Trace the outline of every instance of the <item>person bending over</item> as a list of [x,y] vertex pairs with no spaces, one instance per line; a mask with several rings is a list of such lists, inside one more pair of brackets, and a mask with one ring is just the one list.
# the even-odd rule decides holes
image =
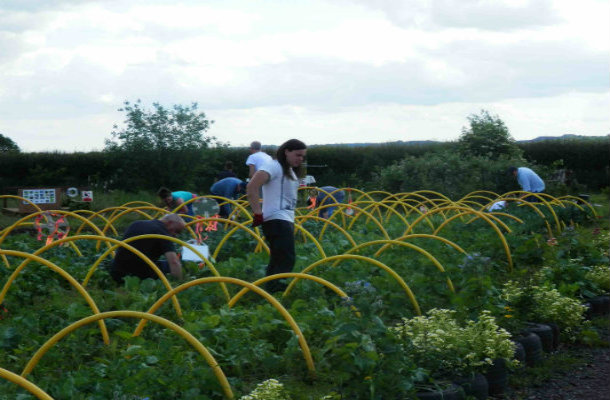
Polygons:
[[[127,243],[141,252],[151,260],[165,274],[170,274],[179,279],[183,279],[182,266],[175,249],[172,241],[159,238],[142,238]],[[111,276],[117,282],[122,283],[125,276],[129,275],[138,277],[142,279],[148,278],[159,279],[158,275],[146,262],[137,255],[123,247],[119,247],[111,267]],[[122,240],[137,236],[148,234],[155,234],[172,237],[180,233],[185,227],[185,221],[176,214],[168,214],[159,219],[135,221],[129,225],[125,232]],[[158,260],[163,255],[165,256],[165,260]]]

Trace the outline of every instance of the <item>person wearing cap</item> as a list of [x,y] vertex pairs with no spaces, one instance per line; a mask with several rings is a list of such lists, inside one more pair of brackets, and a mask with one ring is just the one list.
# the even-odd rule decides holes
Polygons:
[[[270,257],[266,270],[266,276],[292,271],[296,259],[295,251],[294,230],[295,210],[297,202],[297,192],[299,185],[298,177],[303,174],[301,166],[306,155],[307,145],[298,139],[291,139],[284,143],[278,148],[276,158],[262,165],[252,178],[247,187],[248,201],[253,213],[253,219],[252,228],[262,224],[263,233],[269,245]],[[265,289],[270,292],[280,291],[286,289],[286,284],[277,280],[272,280],[266,283]],[[261,188],[263,195],[262,206],[260,194]]]
[[[545,188],[545,183],[534,171],[529,168],[525,167],[519,167],[511,166],[508,170],[509,174],[510,174],[516,178],[523,191],[534,193],[540,193],[544,192]],[[530,202],[534,202],[538,201],[537,197],[525,194],[520,197]]]
[[259,170],[264,163],[272,160],[271,156],[261,150],[262,146],[259,141],[253,141],[250,145],[249,149],[250,153],[246,161],[246,165],[248,166],[249,170],[249,177],[251,180],[255,172]]
[[[164,274],[169,274],[179,279],[183,278],[181,262],[176,252],[172,241],[159,238],[144,238],[131,241],[128,244],[138,250],[151,260]],[[150,265],[137,255],[120,245],[112,262],[110,273],[113,279],[121,284],[125,276],[136,276],[142,279],[148,278],[159,279],[159,277]],[[176,214],[167,214],[159,219],[133,221],[126,230],[122,240],[141,235],[152,234],[174,237],[180,233],[185,227],[185,221]],[[163,255],[166,260],[158,260]]]
[[[228,177],[218,181],[211,186],[210,191],[212,195],[218,196],[229,199],[235,200],[242,194],[246,194],[246,183],[238,178],[232,177]],[[216,199],[220,206],[219,216],[223,218],[228,218],[232,210],[231,204],[221,199]]]

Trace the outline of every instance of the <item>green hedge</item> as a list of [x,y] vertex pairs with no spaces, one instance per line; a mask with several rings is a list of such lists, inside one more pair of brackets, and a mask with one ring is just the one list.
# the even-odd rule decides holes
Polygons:
[[[139,152],[37,153],[0,153],[0,188],[35,186],[89,186],[99,190],[119,189],[128,191],[155,190],[161,185],[173,189],[208,193],[215,176],[223,168],[225,161],[232,160],[238,177],[247,178],[245,161],[249,153],[247,148],[218,147],[201,151]],[[505,162],[495,165],[477,159],[461,161],[457,155],[457,144],[452,142],[426,142],[415,144],[398,142],[366,145],[325,145],[311,146],[308,151],[308,174],[314,175],[319,185],[349,186],[363,189],[410,190],[439,188],[444,193],[448,193],[447,189],[438,186],[440,181],[454,193],[461,193],[469,189],[495,188],[497,192],[510,186],[498,173]],[[535,164],[548,177],[560,159],[566,169],[571,169],[577,182],[594,191],[608,186],[608,167],[609,153],[608,138],[598,138],[519,143],[530,165]],[[477,178],[466,176],[467,171],[477,170]],[[263,149],[273,155],[275,148],[270,147]],[[398,183],[398,171],[403,174],[403,180]]]

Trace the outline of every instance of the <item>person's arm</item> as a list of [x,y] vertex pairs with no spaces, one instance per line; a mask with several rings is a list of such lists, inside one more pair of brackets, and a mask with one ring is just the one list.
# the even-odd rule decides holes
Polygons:
[[255,166],[254,164],[248,164],[249,170],[249,178],[252,179],[256,171]]
[[262,207],[260,201],[260,187],[268,181],[270,176],[268,172],[262,170],[258,170],[252,177],[250,181],[247,186],[247,198],[253,213],[261,215],[262,213]]
[[[177,212],[179,213],[186,214],[188,213],[188,211],[187,207],[183,205]],[[176,201],[176,206],[178,206],[184,204],[184,200],[181,198],[177,198]]]
[[168,263],[170,270],[171,275],[181,280],[183,277],[182,270],[182,266],[180,261],[175,251],[169,251],[164,254]]

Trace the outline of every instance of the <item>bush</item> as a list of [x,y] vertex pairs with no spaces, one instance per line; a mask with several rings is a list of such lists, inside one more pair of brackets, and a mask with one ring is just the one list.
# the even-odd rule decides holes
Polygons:
[[463,327],[455,318],[455,311],[444,309],[431,309],[426,317],[421,316],[404,320],[392,329],[403,341],[403,349],[413,356],[417,365],[426,369],[435,377],[449,376],[456,374],[464,376],[476,372],[484,371],[496,358],[513,359],[514,349],[509,333],[503,329],[499,328],[489,311],[482,311],[477,321],[468,320]]

